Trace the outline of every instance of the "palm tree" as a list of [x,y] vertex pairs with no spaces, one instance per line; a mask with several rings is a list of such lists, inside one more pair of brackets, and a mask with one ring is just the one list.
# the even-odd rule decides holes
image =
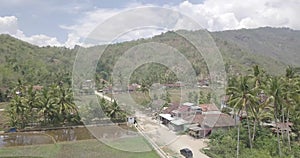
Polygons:
[[53,121],[55,116],[56,110],[54,104],[55,106],[55,101],[53,97],[53,93],[52,93],[50,88],[43,88],[43,89],[39,94],[37,97],[38,97],[38,103],[40,111],[38,112],[42,113],[43,117],[44,124],[49,123],[50,120]]
[[[246,111],[246,115],[248,132],[249,144],[250,148],[252,148],[252,142],[250,128],[248,116],[248,111],[251,109],[249,109],[252,103],[255,103],[255,95],[254,97],[252,93],[252,89],[250,86],[249,81],[249,77],[247,76],[240,76],[237,81],[239,82],[232,87],[228,87],[227,91],[230,96],[229,105],[230,105],[235,109],[237,109],[239,115],[240,115],[242,110],[244,110]],[[240,151],[237,151],[237,155],[238,157],[238,152]],[[239,147],[236,148],[239,149]],[[238,131],[239,132],[239,128]],[[238,134],[239,137],[239,133]]]
[[106,111],[107,111],[107,115],[113,120],[119,120],[117,119],[123,120],[125,117],[125,113],[120,107],[115,100],[114,100],[112,104],[108,108]]
[[[297,87],[297,83],[298,84],[295,79],[295,70],[293,67],[289,66],[288,67],[286,70],[285,79],[285,86],[283,87],[287,87],[285,89],[284,96],[285,104],[287,112],[286,122],[289,123],[290,111],[290,110],[295,108],[293,107],[297,105],[297,98],[299,91],[299,87]],[[288,130],[287,129],[288,145],[290,152],[291,150],[290,134]],[[284,118],[283,121],[285,121]]]
[[274,115],[276,130],[277,139],[278,147],[278,151],[281,158],[282,155],[281,150],[279,133],[278,126],[278,117],[280,110],[280,106],[282,106],[283,96],[283,82],[280,78],[276,77],[272,77],[268,79],[268,83],[266,89],[268,96],[269,96],[267,100],[266,99],[266,103],[272,103],[274,110]]
[[21,125],[19,126],[22,128],[24,128],[28,119],[27,120],[28,112],[28,106],[26,106],[26,99],[23,97],[16,95],[15,95],[10,102],[10,107],[9,105],[8,113],[9,113],[11,117],[10,117],[13,121],[12,125],[15,126]]
[[[253,111],[252,116],[254,118],[253,131],[252,136],[252,140],[253,142],[255,140],[256,130],[257,125],[260,130],[261,126],[261,122],[265,120],[272,120],[273,116],[273,110],[271,106],[270,108],[270,105],[265,103],[264,98],[261,100],[263,101],[259,101],[257,105],[256,103],[257,106],[253,107],[254,113]],[[260,97],[266,97],[265,96],[265,94],[263,92]]]
[[264,103],[265,93],[264,95],[263,87],[262,87],[265,83],[265,75],[264,71],[260,70],[259,66],[258,65],[254,65],[252,69],[253,73],[252,75],[249,75],[250,79],[250,84],[253,84],[253,89],[251,90],[253,95],[252,106],[250,106],[250,107],[252,111],[252,116],[254,120],[253,126],[252,141],[254,141],[256,132],[256,126],[259,125],[260,125],[260,120],[264,119],[265,118],[269,118],[269,113],[266,111],[270,111],[269,107],[265,104]]
[[28,110],[31,115],[30,114],[30,119],[31,123],[35,123],[37,120],[36,116],[37,112],[38,104],[37,90],[36,92],[33,88],[33,86],[28,86],[26,92],[25,97],[26,99],[26,103],[25,103],[28,108]]
[[58,117],[61,117],[58,119],[64,123],[66,120],[68,115],[71,114],[71,115],[78,114],[78,111],[76,106],[74,102],[73,95],[71,89],[63,87],[63,85],[59,85],[61,86],[52,87],[54,92],[53,94],[55,98],[55,104],[57,105],[57,109]]

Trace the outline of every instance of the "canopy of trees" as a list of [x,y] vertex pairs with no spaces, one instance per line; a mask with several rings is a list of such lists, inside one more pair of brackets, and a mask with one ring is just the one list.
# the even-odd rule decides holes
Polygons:
[[[297,69],[291,67],[287,67],[285,76],[273,76],[269,75],[263,71],[257,66],[253,66],[253,74],[234,76],[229,80],[227,91],[229,98],[228,104],[233,110],[234,116],[242,118],[241,123],[237,125],[235,129],[233,129],[227,133],[218,133],[211,136],[211,141],[209,145],[210,149],[205,152],[212,157],[289,157],[298,157],[300,150],[299,144],[300,136],[300,121],[299,117],[300,111],[300,78]],[[266,125],[271,123],[271,127]]]

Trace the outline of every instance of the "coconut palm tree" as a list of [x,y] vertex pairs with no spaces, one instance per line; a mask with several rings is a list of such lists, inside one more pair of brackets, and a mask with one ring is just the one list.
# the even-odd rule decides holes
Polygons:
[[58,112],[60,115],[63,122],[65,122],[68,114],[76,114],[78,113],[77,108],[74,102],[73,95],[71,89],[63,87],[63,85],[59,86],[58,85],[55,89],[56,94],[57,93],[55,100],[56,98],[56,103],[58,107]]
[[[297,106],[297,99],[299,95],[299,86],[296,86],[300,84],[296,81],[296,73],[294,68],[290,66],[288,66],[288,68],[286,70],[285,79],[284,77],[285,83],[284,87],[285,87],[284,97],[284,101],[287,113],[286,120],[287,123],[289,123],[290,111],[291,109],[295,109],[295,106]],[[287,132],[288,144],[289,150],[291,150],[290,133],[287,129],[286,134]],[[285,121],[284,118],[283,121]]]
[[55,104],[55,100],[53,96],[53,91],[52,93],[51,88],[43,88],[43,89],[39,94],[37,97],[38,97],[38,108],[41,110],[39,111],[43,116],[43,120],[44,124],[51,123],[48,121],[53,121],[55,117],[56,111]]
[[[277,127],[278,125],[278,121],[279,121],[278,117],[280,110],[280,106],[282,106],[283,102],[283,91],[284,87],[283,80],[278,77],[271,77],[268,79],[268,83],[266,89],[267,95],[269,96],[267,100],[266,101],[267,104],[272,104],[272,105],[274,109],[274,114],[275,126]],[[278,128],[276,128],[277,141],[278,145],[278,152],[280,157],[282,157],[281,147],[280,142],[279,132]]]
[[27,102],[25,98],[21,96],[17,95],[16,95],[11,99],[10,104],[8,109],[8,113],[9,113],[11,117],[10,118],[14,120],[12,124],[14,126],[19,126],[20,128],[24,128],[28,120],[27,118],[29,115],[28,109],[29,109],[26,103]]
[[115,120],[124,120],[124,119],[126,116],[125,112],[122,110],[115,100],[113,102],[106,110],[107,115],[114,121]]
[[271,110],[270,109],[268,106],[269,105],[264,104],[266,94],[265,96],[264,92],[263,87],[265,84],[265,75],[264,71],[261,70],[258,65],[254,65],[252,70],[254,74],[250,75],[249,74],[250,80],[250,84],[252,84],[253,89],[251,90],[253,95],[253,99],[250,108],[252,112],[252,116],[254,120],[253,125],[252,141],[254,141],[256,132],[256,129],[257,125],[260,125],[260,121],[263,119],[269,118],[270,117],[270,113],[267,112]]
[[[249,116],[249,112],[252,107],[249,107],[256,103],[255,97],[253,94],[251,86],[249,83],[249,79],[251,79],[247,76],[239,76],[238,80],[237,78],[237,82],[234,86],[230,87],[227,88],[227,92],[230,96],[229,102],[228,102],[230,106],[231,106],[236,110],[234,111],[238,111],[238,115],[241,115],[242,110],[246,111],[246,115],[248,132],[249,144],[250,148],[252,148],[252,143],[250,127],[248,116]],[[239,147],[237,147],[237,150],[239,150]],[[238,152],[240,151],[237,151],[237,155],[238,157]],[[240,128],[239,127],[240,125],[237,127]],[[239,134],[238,132],[238,135],[239,137]],[[239,140],[239,138],[238,138],[238,142]],[[238,130],[239,133],[239,131],[239,129]]]
[[27,86],[25,94],[23,95],[25,102],[25,103],[28,108],[28,113],[30,114],[29,117],[30,120],[27,121],[30,121],[32,123],[36,123],[37,119],[36,116],[37,118],[37,112],[38,104],[37,95],[37,91],[33,89],[33,86],[29,85],[31,86]]

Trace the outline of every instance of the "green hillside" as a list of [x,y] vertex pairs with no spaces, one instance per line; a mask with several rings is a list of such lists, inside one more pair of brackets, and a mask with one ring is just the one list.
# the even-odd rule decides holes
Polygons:
[[57,77],[62,75],[67,74],[71,71],[71,66],[73,63],[75,55],[75,51],[61,47],[41,47],[35,46],[12,37],[8,35],[0,35],[0,87],[4,87],[9,88],[14,86],[16,82],[20,79],[23,81],[38,85],[42,85],[49,84],[56,81]]
[[[291,65],[300,66],[300,55],[298,46],[300,43],[300,31],[296,31],[283,28],[260,28],[258,29],[240,30],[217,32],[211,34],[215,41],[217,46],[222,54],[226,65],[226,69],[229,73],[246,72],[253,65],[258,64],[267,71],[276,74],[283,73],[286,66]],[[73,49],[69,49],[62,47],[41,47],[35,46],[12,37],[8,35],[0,35],[0,88],[11,88],[17,83],[18,78],[35,85],[46,85],[63,77],[65,82],[71,82],[70,75],[77,51],[78,47]],[[170,31],[150,38],[108,45],[104,53],[99,62],[96,70],[99,77],[108,79],[111,71],[118,58],[126,51],[136,45],[149,42],[154,42],[163,43],[175,48],[181,52],[192,64],[197,74],[208,74],[206,64],[201,56],[197,55],[196,50],[187,40]],[[162,74],[169,73],[166,83],[174,81],[174,74],[168,71],[168,68],[160,66],[156,64],[147,64],[138,68],[132,77],[132,81],[140,81],[144,78],[154,78]],[[90,49],[97,49],[98,46],[91,48],[81,48],[87,51]],[[162,78],[157,77],[153,82]],[[139,75],[139,72],[143,72],[143,75]]]
[[277,28],[263,27],[265,28],[251,29],[245,29],[229,31],[215,32],[213,35],[231,43],[235,43],[239,48],[243,49],[248,52],[255,54],[261,55],[278,60],[286,64],[291,65],[300,66],[300,55],[299,51],[300,37],[300,31],[296,30],[292,30],[287,28]]

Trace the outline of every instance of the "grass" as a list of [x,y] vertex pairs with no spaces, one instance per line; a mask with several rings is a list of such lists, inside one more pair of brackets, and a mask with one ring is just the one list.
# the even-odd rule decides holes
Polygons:
[[106,158],[115,158],[119,157],[126,158],[159,158],[155,151],[143,152],[128,152],[115,149],[108,146],[94,139],[90,139],[92,140],[87,140],[71,142],[65,142],[54,144],[27,146],[14,147],[10,147],[0,148],[0,157],[47,157],[51,158],[55,157],[60,158],[60,157],[65,158],[72,158],[89,157],[94,158],[92,157],[99,158],[97,157]]
[[131,137],[118,139],[117,141],[109,142],[110,146],[116,147],[118,149],[124,149],[124,147],[129,150],[132,151],[148,151],[152,150],[152,148],[150,144],[143,137],[139,136],[137,137]]

